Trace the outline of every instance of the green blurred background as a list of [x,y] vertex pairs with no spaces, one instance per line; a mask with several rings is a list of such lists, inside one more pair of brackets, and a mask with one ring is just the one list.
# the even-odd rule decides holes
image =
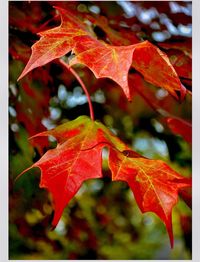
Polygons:
[[[9,145],[10,180],[9,187],[10,194],[9,207],[9,259],[35,260],[56,259],[110,259],[114,260],[139,259],[191,259],[192,248],[191,235],[191,210],[181,198],[173,210],[173,226],[175,241],[174,248],[171,249],[165,226],[157,216],[151,213],[142,214],[137,205],[131,191],[124,182],[111,182],[110,173],[107,164],[107,150],[103,151],[103,168],[104,178],[91,180],[84,183],[78,193],[65,209],[58,226],[52,232],[51,225],[53,211],[51,203],[51,195],[43,189],[39,188],[40,172],[35,168],[29,171],[15,182],[16,176],[40,158],[40,153],[55,146],[56,142],[50,139],[46,144],[31,144],[28,138],[38,132],[52,128],[64,122],[74,119],[80,115],[89,115],[87,100],[79,85],[69,73],[63,72],[57,63],[53,62],[32,72],[22,82],[16,82],[29,57],[31,45],[38,39],[36,33],[59,24],[59,17],[55,13],[53,5],[67,7],[96,16],[100,14],[107,17],[111,28],[119,32],[124,31],[128,32],[139,41],[148,40],[158,46],[162,43],[185,43],[191,40],[191,2],[125,2],[94,2],[90,1],[82,2],[56,2],[9,1],[9,21],[10,25],[9,36],[10,63],[9,70]],[[154,159],[162,159],[182,175],[187,177],[191,176],[191,146],[181,137],[172,133],[164,121],[162,115],[152,109],[138,93],[134,94],[133,103],[128,103],[121,90],[111,80],[105,79],[96,80],[91,71],[81,66],[76,66],[76,70],[84,81],[91,95],[96,118],[101,121],[136,151],[145,156]],[[163,89],[147,84],[154,95],[154,99],[159,101],[160,110],[165,110],[184,119],[191,120],[191,97],[187,95],[183,103],[179,104],[166,93]],[[184,55],[187,49],[177,50],[171,49],[166,51],[171,60],[178,53]],[[191,77],[186,77],[182,75],[181,80],[191,92]],[[95,33],[105,41],[105,33],[99,26],[94,26]]]

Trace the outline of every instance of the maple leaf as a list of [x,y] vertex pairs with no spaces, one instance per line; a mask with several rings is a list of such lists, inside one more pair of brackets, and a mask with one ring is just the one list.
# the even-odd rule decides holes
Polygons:
[[19,80],[25,76],[29,72],[35,68],[46,64],[57,58],[59,58],[71,51],[74,44],[74,37],[82,35],[87,35],[88,33],[85,28],[83,23],[73,16],[70,11],[57,7],[56,8],[59,12],[61,16],[61,25],[52,29],[48,30],[38,33],[39,36],[41,36],[40,40],[35,43],[32,47],[32,53],[30,58],[26,66],[21,74],[18,79]]
[[30,53],[30,48],[21,41],[16,37],[10,37],[9,54],[11,55],[14,60],[19,60],[23,62],[23,63],[27,63],[28,59],[29,61]]
[[128,99],[131,100],[132,94],[131,96],[131,91],[128,84],[128,72],[131,66],[132,62],[132,58],[133,52],[135,48],[135,45],[125,46],[112,46],[86,36],[81,36],[83,37],[79,37],[80,42],[74,47],[73,52],[77,55],[70,61],[70,65],[73,65],[79,63],[86,65],[94,74],[96,78],[106,77],[111,79],[120,85]]
[[100,27],[106,34],[110,41],[113,45],[121,46],[122,45],[124,46],[137,43],[139,42],[138,38],[133,34],[128,33],[130,32],[123,31],[121,28],[119,31],[115,30],[109,26],[109,22],[107,18],[104,16],[94,16],[94,17],[88,14],[85,14],[85,17],[93,24]]
[[35,3],[29,3],[29,8],[25,8],[22,6],[18,6],[13,3],[12,2],[9,6],[9,24],[16,28],[20,28],[21,29],[23,28],[24,31],[29,31],[33,33],[37,32],[39,26],[38,25],[44,18],[44,12],[42,12],[41,7],[38,5],[33,4]]
[[[81,63],[89,67],[93,72],[97,78],[104,77],[108,77],[120,85],[128,99],[131,100],[132,92],[128,85],[128,72],[132,64],[135,69],[142,73],[146,80],[158,86],[160,86],[166,89],[177,99],[183,99],[186,92],[167,56],[159,49],[147,41],[133,45],[123,46],[111,46],[96,39],[86,28],[83,22],[76,17],[68,10],[57,7],[57,9],[61,16],[61,26],[39,33],[41,37],[32,47],[32,54],[26,66],[18,79],[19,80],[29,72],[35,68],[44,65],[53,60],[63,56],[72,50],[76,54],[75,58],[71,60],[70,65]],[[180,92],[180,98],[176,93]]]
[[112,172],[112,181],[124,181],[128,183],[133,192],[138,205],[143,213],[149,211],[153,212],[159,216],[161,220],[165,223],[169,236],[171,245],[173,248],[172,214],[172,209],[178,200],[178,192],[180,188],[188,187],[191,186],[191,180],[183,177],[169,167],[167,164],[160,160],[152,160],[142,157],[135,157],[135,152],[131,150],[129,151],[120,152],[114,148],[110,148],[109,159],[109,166]]
[[174,50],[169,50],[167,53],[171,63],[175,69],[180,78],[181,77],[188,79],[192,79],[192,59],[180,51],[178,53],[177,49],[175,53]]
[[187,187],[185,188],[181,188],[179,191],[179,195],[190,208],[192,208],[192,189],[191,187]]
[[188,40],[184,42],[170,43],[159,43],[159,46],[163,48],[168,50],[170,49],[174,49],[181,50],[186,55],[190,58],[192,58],[192,54],[191,50],[192,48],[192,44],[190,39],[188,39]]
[[[46,129],[42,123],[42,116],[48,117],[49,113],[46,109],[48,107],[49,97],[49,89],[47,88],[41,89],[37,89],[35,85],[33,80],[29,77],[22,80],[21,84],[19,87],[19,92],[21,99],[16,101],[15,107],[17,112],[18,112],[16,118],[25,128],[30,137],[39,132],[46,130]],[[48,147],[48,139],[42,139],[38,138],[37,140],[32,141],[32,145],[37,148],[38,152],[42,155],[44,147]],[[43,74],[42,70],[39,70],[40,74],[37,80],[40,80]],[[46,76],[46,81],[48,78]]]
[[187,142],[191,144],[192,142],[192,124],[187,121],[177,117],[169,117],[167,118],[166,119],[167,123],[169,127],[175,135],[176,134],[181,135]]
[[171,244],[173,247],[173,238],[171,216],[173,206],[177,203],[178,197],[178,190],[182,188],[191,186],[190,180],[182,177],[168,166],[163,161],[146,159],[132,150],[102,124],[100,122],[91,120],[85,116],[81,116],[54,129],[37,134],[35,137],[47,136],[51,135],[55,137],[58,143],[57,147],[46,152],[40,159],[21,174],[34,167],[39,167],[41,171],[41,176],[40,187],[45,187],[52,193],[55,208],[55,212],[52,224],[55,227],[60,219],[63,209],[78,191],[84,181],[89,179],[102,177],[102,148],[106,146],[110,149],[109,160],[109,166],[112,172],[112,180],[119,180],[126,181],[133,191],[137,202],[142,212],[152,211],[157,214],[166,225],[170,238]]
[[164,88],[173,96],[177,99],[182,101],[186,93],[186,89],[181,83],[175,70],[171,64],[166,54],[165,54],[159,49],[147,41],[129,46],[113,46],[106,44],[87,36],[83,36],[78,39],[81,41],[74,46],[73,51],[76,55],[70,62],[70,66],[79,63],[83,64],[90,68],[97,78],[104,77],[110,78],[120,85],[128,99],[131,101],[133,90],[128,83],[128,73],[131,65],[142,74],[147,81],[156,85]]
[[186,89],[181,83],[177,74],[166,54],[164,53],[158,48],[149,42],[145,40],[144,42],[137,44],[133,54],[133,61],[132,66],[144,76],[145,80],[157,86],[161,87],[165,89],[173,96],[177,99],[182,101],[186,94]]
[[92,121],[88,117],[82,116],[73,121],[68,122],[54,129],[37,134],[33,138],[37,138],[43,136],[54,136],[57,140],[58,144],[56,148],[48,151],[42,156],[40,160],[35,163],[30,167],[28,169],[24,170],[22,174],[34,167],[39,167],[41,171],[40,187],[45,187],[52,193],[55,209],[54,217],[52,223],[53,227],[56,226],[60,218],[64,208],[77,192],[85,180],[89,179],[102,177],[101,167],[102,163],[101,149],[105,144],[114,143],[117,141],[119,149],[124,149],[127,147],[105,127],[101,123]]
[[[82,63],[88,66],[92,70],[96,77],[106,77],[110,78],[120,85],[128,99],[131,100],[131,96],[128,84],[128,72],[132,62],[132,57],[134,46],[110,46],[95,39],[86,29],[82,21],[75,17],[70,11],[56,7],[59,11],[61,16],[61,26],[39,33],[41,37],[32,47],[32,54],[26,66],[18,79],[19,80],[25,76],[29,72],[35,68],[44,65],[53,60],[61,57],[73,49],[77,56],[71,63],[71,65],[77,63]],[[89,52],[83,52],[87,50]]]

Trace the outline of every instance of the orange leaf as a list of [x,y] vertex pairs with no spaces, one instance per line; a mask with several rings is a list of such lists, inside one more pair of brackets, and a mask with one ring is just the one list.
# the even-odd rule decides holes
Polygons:
[[124,154],[110,147],[109,166],[112,172],[112,181],[124,181],[128,183],[133,192],[138,205],[143,213],[149,211],[153,212],[158,215],[165,224],[168,231],[169,236],[172,248],[173,246],[172,217],[172,209],[178,201],[178,189],[186,187],[191,186],[191,180],[183,177],[169,167],[167,164],[160,160],[152,160],[141,157],[135,157],[134,152],[130,150],[130,154]]
[[18,79],[19,80],[25,76],[29,72],[35,68],[44,65],[57,58],[59,58],[71,51],[74,44],[74,36],[87,35],[88,33],[83,24],[81,24],[79,20],[75,17],[68,11],[58,7],[55,8],[60,11],[59,12],[61,16],[61,25],[52,29],[41,32],[37,35],[41,36],[40,40],[35,43],[32,47],[32,53],[30,58],[26,66],[21,74]]
[[77,56],[71,61],[71,65],[78,63],[81,63],[89,67],[93,72],[97,78],[104,77],[108,77],[120,85],[128,99],[131,100],[132,95],[132,91],[128,85],[128,73],[131,65],[142,74],[147,81],[156,85],[164,88],[177,99],[183,100],[186,92],[167,56],[160,50],[152,44],[147,41],[133,45],[123,46],[112,46],[98,40],[94,36],[91,32],[87,31],[86,27],[83,22],[77,18],[74,14],[67,10],[57,7],[61,16],[61,24],[60,26],[40,33],[41,38],[32,47],[32,54],[26,66],[18,79],[19,80],[29,72],[37,67],[42,66],[55,59],[63,56],[72,50]]
[[133,61],[132,66],[137,70],[144,76],[145,80],[157,86],[161,87],[165,89],[173,96],[177,99],[182,101],[185,97],[186,91],[185,87],[182,85],[176,72],[169,60],[166,54],[164,53],[158,48],[149,42],[145,40],[143,43],[137,44],[133,54]]
[[58,144],[56,148],[49,150],[35,163],[21,174],[34,167],[39,167],[41,171],[40,187],[49,189],[48,190],[52,193],[55,211],[55,212],[52,224],[54,228],[56,226],[60,218],[64,208],[77,192],[85,180],[89,179],[102,177],[101,164],[102,166],[102,147],[106,145],[117,143],[120,150],[127,147],[105,127],[101,124],[97,122],[91,121],[88,117],[82,116],[73,121],[61,125],[54,129],[37,134],[33,138],[49,136],[54,136],[57,140]]
[[84,115],[74,120],[66,123],[52,130],[37,134],[35,137],[47,136],[52,135],[57,139],[58,143],[57,147],[48,151],[39,160],[21,174],[34,167],[39,167],[41,171],[41,176],[40,187],[46,187],[52,194],[55,208],[55,212],[52,224],[56,226],[60,218],[64,208],[77,192],[85,180],[102,177],[102,148],[106,146],[110,149],[109,160],[109,166],[112,172],[112,180],[119,180],[127,182],[134,193],[137,202],[142,212],[151,211],[158,215],[165,224],[167,228],[171,243],[173,247],[173,239],[171,215],[172,209],[178,200],[178,190],[187,187],[191,187],[191,180],[181,176],[162,161],[158,160],[151,160],[143,157],[130,149],[103,125],[97,121],[93,121]]
[[168,125],[172,131],[174,133],[182,136],[187,142],[191,144],[192,142],[192,126],[189,122],[179,118],[173,118],[169,117],[165,119],[167,120]]
[[131,100],[131,93],[130,89],[128,85],[128,72],[130,67],[132,63],[132,58],[133,52],[135,48],[135,45],[125,46],[112,46],[86,36],[82,36],[84,37],[79,37],[79,43],[74,47],[73,51],[77,56],[70,61],[70,65],[73,65],[77,63],[81,63],[85,65],[91,69],[97,78],[107,77],[111,79],[120,85],[128,99]]

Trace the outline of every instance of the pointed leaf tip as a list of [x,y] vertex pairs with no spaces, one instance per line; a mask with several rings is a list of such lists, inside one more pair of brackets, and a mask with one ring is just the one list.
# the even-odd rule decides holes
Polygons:
[[127,150],[120,152],[114,149],[115,148],[110,148],[109,159],[109,166],[111,170],[112,174],[112,181],[123,181],[127,182],[133,192],[137,203],[142,212],[153,212],[165,223],[168,233],[170,241],[172,248],[174,241],[172,227],[172,209],[176,204],[178,200],[178,193],[179,189],[190,185],[190,180],[186,179],[170,168],[167,164],[160,160],[151,160],[146,158],[140,157],[134,155],[134,150],[132,154],[128,151],[127,155]]

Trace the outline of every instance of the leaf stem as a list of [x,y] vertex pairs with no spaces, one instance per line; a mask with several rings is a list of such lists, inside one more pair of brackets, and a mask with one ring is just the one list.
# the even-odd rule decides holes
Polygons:
[[74,76],[80,84],[83,90],[84,91],[88,101],[90,113],[90,117],[93,122],[94,120],[94,112],[90,96],[86,87],[82,80],[73,68],[70,67],[67,63],[60,59],[59,60],[60,64],[70,71]]

